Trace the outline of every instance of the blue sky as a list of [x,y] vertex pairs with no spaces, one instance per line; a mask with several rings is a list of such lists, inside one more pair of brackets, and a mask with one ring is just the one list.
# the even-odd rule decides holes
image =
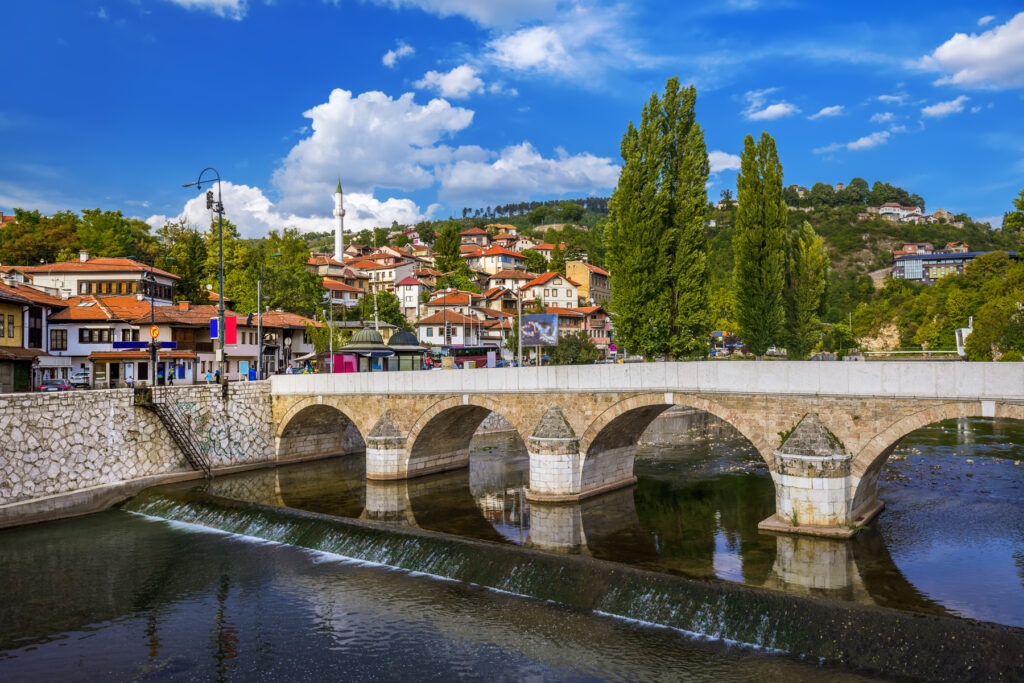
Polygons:
[[698,112],[712,160],[711,199],[734,184],[743,137],[766,130],[776,137],[787,183],[844,182],[856,176],[898,184],[925,197],[929,211],[939,207],[997,221],[1024,182],[1024,15],[1020,3],[865,2],[859,3],[735,0],[704,3],[574,0],[49,0],[4,4],[0,19],[6,30],[0,67],[0,209],[118,209],[156,224],[180,214],[201,225],[209,219],[195,194],[180,188],[210,164],[225,178],[225,210],[248,236],[294,224],[304,230],[329,229],[333,187],[339,175],[345,188],[348,229],[458,215],[462,209],[529,199],[609,194],[617,180],[621,134],[649,96],[674,75],[698,88]]

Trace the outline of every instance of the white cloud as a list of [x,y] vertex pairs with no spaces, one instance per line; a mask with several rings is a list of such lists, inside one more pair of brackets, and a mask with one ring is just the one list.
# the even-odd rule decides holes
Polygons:
[[396,47],[386,52],[382,59],[382,63],[389,68],[393,68],[399,59],[414,54],[414,48],[408,45],[403,42],[399,41]]
[[504,69],[521,72],[550,74],[563,77],[593,76],[607,70],[619,70],[650,67],[661,60],[642,53],[635,47],[629,37],[626,5],[600,6],[576,1],[559,13],[555,21],[521,28],[498,36],[490,41],[483,56],[485,61]]
[[238,20],[243,19],[247,12],[247,0],[167,0],[186,9],[193,10],[203,10],[211,12],[222,17]]
[[167,216],[162,214],[155,214],[143,220],[150,226],[150,228],[154,231],[164,226],[171,219]]
[[1021,12],[1004,24],[979,34],[958,33],[940,46],[932,54],[921,58],[917,63],[918,68],[947,73],[936,84],[952,84],[970,88],[1013,88],[1024,87],[1024,12]]
[[885,103],[903,105],[907,99],[907,95],[904,93],[899,93],[894,95],[879,95],[876,99],[881,102]]
[[538,26],[519,30],[494,40],[488,45],[491,51],[489,56],[492,61],[500,66],[514,70],[535,70],[545,72],[554,72],[571,71],[575,69],[571,57],[562,42],[561,36],[550,26]]
[[872,148],[887,142],[891,136],[890,131],[879,131],[862,137],[847,143],[833,143],[824,147],[817,148],[812,151],[816,154],[823,154],[833,152],[844,148],[851,151],[858,151]]
[[800,109],[793,104],[783,101],[767,105],[767,96],[777,90],[777,87],[755,91],[748,91],[745,95],[748,105],[742,114],[749,120],[772,120],[800,113]]
[[609,190],[617,183],[619,167],[608,158],[597,157],[588,153],[570,155],[562,149],[557,150],[557,158],[544,158],[528,141],[505,148],[494,162],[462,160],[439,169],[438,174],[441,183],[440,198],[451,201],[499,201],[518,196],[526,196],[540,192],[547,194],[584,193]]
[[[323,231],[333,229],[333,219],[328,215],[300,215],[283,211],[268,198],[260,188],[223,182],[221,186],[226,219],[235,224],[243,237],[263,237],[270,231],[293,227],[303,231]],[[362,229],[390,225],[395,220],[402,224],[415,223],[427,217],[412,200],[392,198],[382,201],[367,193],[345,193],[345,222],[346,232],[356,232]],[[217,216],[206,209],[205,190],[187,202],[179,216],[204,231]],[[169,218],[165,215],[156,214],[145,220],[154,229],[163,226]],[[333,206],[333,189],[321,196],[320,207]]]
[[961,95],[955,99],[950,101],[941,102],[922,108],[921,112],[923,116],[937,118],[964,111],[964,104],[970,99],[966,96]]
[[422,79],[414,83],[415,87],[422,89],[431,89],[435,90],[444,97],[455,99],[464,99],[471,94],[483,92],[484,82],[477,76],[478,72],[475,68],[464,64],[444,73],[432,70],[427,72]]
[[[378,91],[356,95],[336,88],[326,102],[305,111],[312,132],[294,146],[272,177],[279,199],[274,202],[261,187],[224,182],[222,187],[226,215],[245,236],[260,236],[272,229],[295,227],[304,231],[329,229],[333,223],[330,214],[336,177],[341,176],[345,187],[346,227],[351,230],[424,220],[441,209],[433,203],[425,211],[412,199],[395,197],[376,199],[377,189],[420,190],[440,184],[439,197],[476,203],[542,194],[605,192],[616,184],[619,169],[611,160],[586,153],[571,155],[560,148],[554,158],[544,158],[528,141],[505,149],[500,154],[475,145],[450,146],[442,142],[471,124],[473,111],[453,106],[441,98],[419,105],[411,92],[394,99]],[[187,201],[182,212],[190,222],[206,227],[210,221],[203,192]],[[159,228],[167,219],[166,214],[155,214],[146,221]]]
[[992,229],[1001,229],[1003,220],[1003,215],[997,215],[993,216],[989,216],[979,217],[975,219],[977,223],[989,223]]
[[995,16],[991,15],[987,15],[978,19],[977,25],[980,27],[986,25],[995,19]]
[[433,166],[451,161],[460,152],[440,143],[443,139],[469,126],[475,113],[471,110],[453,106],[444,99],[434,99],[423,106],[415,102],[413,92],[394,99],[378,91],[365,92],[355,97],[348,90],[334,89],[325,103],[316,106],[304,113],[311,121],[312,134],[295,145],[274,174],[273,182],[282,195],[281,203],[288,211],[307,212],[322,210],[324,196],[333,189],[335,180],[340,174],[347,186],[358,192],[371,192],[378,187],[409,191],[428,187],[434,183]]
[[876,123],[882,123],[889,122],[893,120],[894,116],[891,112],[885,112],[881,113],[877,113],[871,116],[870,121]]
[[808,117],[808,119],[812,120],[824,117],[830,117],[837,116],[843,112],[843,105],[835,105],[822,108],[817,113]]
[[100,6],[96,14],[97,17],[102,20],[108,20],[109,16],[106,10],[103,6]]
[[880,131],[868,135],[846,144],[847,149],[855,151],[858,150],[869,149],[885,143],[889,139],[891,134],[887,131]]
[[715,150],[708,153],[710,172],[713,174],[728,170],[739,170],[742,159],[737,155]]
[[565,4],[563,0],[374,0],[379,4],[389,5],[396,8],[407,7],[414,7],[441,17],[462,16],[482,26],[488,27],[513,26],[526,21],[544,19],[554,16],[556,8],[559,4]]

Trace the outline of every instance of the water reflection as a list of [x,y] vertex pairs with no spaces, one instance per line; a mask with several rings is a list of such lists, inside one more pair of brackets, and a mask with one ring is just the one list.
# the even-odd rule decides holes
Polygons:
[[334,559],[289,546],[248,541],[227,535],[187,529],[114,510],[83,518],[0,531],[0,680],[170,680],[567,680],[819,680],[824,675],[855,680],[845,672],[689,639],[670,629],[656,629],[460,584]]
[[271,504],[577,554],[695,578],[729,580],[786,591],[936,614],[960,615],[1024,626],[1024,506],[1024,467],[1014,464],[1023,454],[1024,428],[1019,424],[987,420],[953,420],[912,433],[894,452],[880,479],[880,496],[890,505],[871,529],[850,542],[759,533],[756,524],[774,510],[774,488],[764,463],[746,440],[712,417],[691,418],[676,411],[644,438],[651,442],[672,433],[672,445],[639,445],[636,455],[637,486],[573,504],[527,504],[528,460],[517,437],[497,434],[473,440],[470,468],[406,481],[365,481],[362,456],[355,456],[242,474],[205,484],[210,493]]

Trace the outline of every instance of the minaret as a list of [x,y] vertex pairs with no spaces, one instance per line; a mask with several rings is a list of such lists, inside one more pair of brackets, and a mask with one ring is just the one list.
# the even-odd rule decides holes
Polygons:
[[335,238],[334,259],[340,262],[344,262],[344,238],[343,234],[344,226],[343,221],[345,214],[343,207],[343,191],[339,177],[334,198],[335,205],[333,213],[335,220]]

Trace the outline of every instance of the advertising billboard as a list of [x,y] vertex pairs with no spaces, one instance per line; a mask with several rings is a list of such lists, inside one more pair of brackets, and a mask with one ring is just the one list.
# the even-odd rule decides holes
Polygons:
[[522,316],[521,329],[523,347],[549,346],[556,346],[558,342],[558,314],[534,314]]

